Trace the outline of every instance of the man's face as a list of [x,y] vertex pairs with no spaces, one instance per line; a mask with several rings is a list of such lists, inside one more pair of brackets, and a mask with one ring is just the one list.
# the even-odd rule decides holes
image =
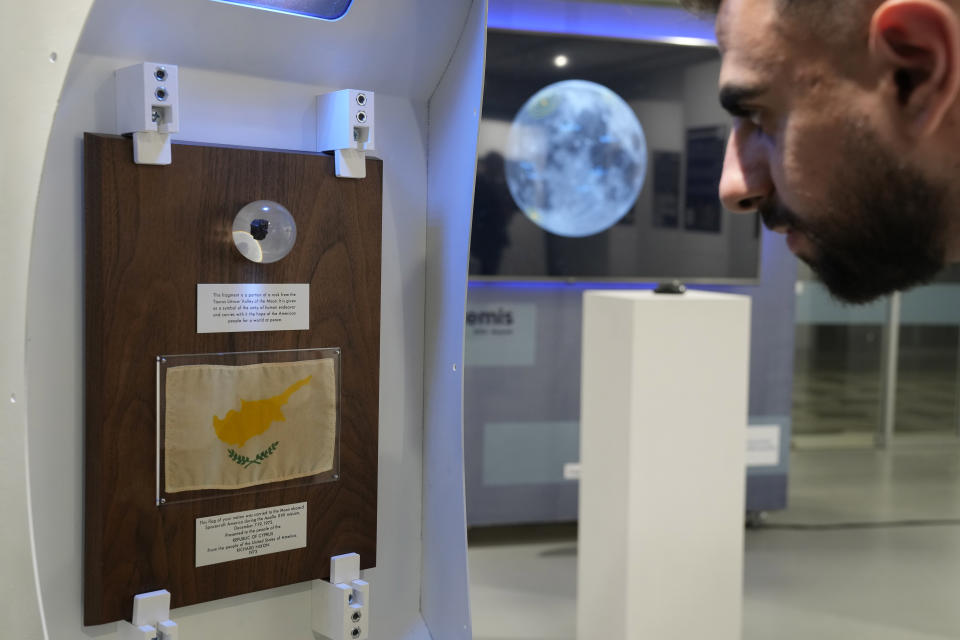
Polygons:
[[788,248],[812,267],[835,296],[853,302],[862,302],[930,280],[944,265],[947,216],[944,209],[945,189],[906,164],[896,153],[870,82],[848,71],[861,54],[867,64],[866,43],[855,42],[841,54],[819,39],[795,18],[779,13],[773,0],[724,0],[716,23],[723,59],[720,83],[721,103],[735,117],[719,192],[726,208],[739,213],[759,210],[767,227],[787,235]]

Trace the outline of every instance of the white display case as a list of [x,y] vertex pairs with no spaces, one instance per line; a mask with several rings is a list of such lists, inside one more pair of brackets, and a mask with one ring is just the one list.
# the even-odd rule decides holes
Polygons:
[[[20,638],[115,637],[113,627],[81,627],[83,441],[81,136],[84,131],[115,133],[114,70],[141,62],[159,59],[179,67],[179,130],[173,140],[316,152],[316,95],[359,86],[377,92],[377,156],[384,161],[384,180],[377,568],[364,572],[379,602],[370,630],[371,639],[470,638],[464,510],[461,409],[463,330],[469,236],[485,42],[486,0],[453,0],[373,2],[359,0],[339,21],[327,22],[204,0],[53,0],[45,3],[5,3],[0,13],[7,70],[1,112],[9,126],[4,139],[5,162],[0,180],[8,204],[0,215],[8,249],[0,254],[8,289],[0,324],[0,430],[0,505],[8,522],[0,530],[0,613],[6,636]],[[233,638],[311,638],[310,583],[305,583],[172,611],[186,638],[220,637],[228,628]]]

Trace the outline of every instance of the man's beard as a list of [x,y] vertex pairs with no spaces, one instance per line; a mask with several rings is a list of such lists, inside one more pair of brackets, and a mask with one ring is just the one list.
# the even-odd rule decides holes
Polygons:
[[770,228],[786,226],[804,235],[813,247],[812,255],[801,256],[811,267],[834,296],[850,303],[865,303],[887,294],[929,282],[945,265],[946,232],[949,218],[944,208],[946,190],[895,159],[871,136],[863,134],[849,134],[839,155],[848,162],[827,190],[828,206],[812,220],[801,217],[778,202],[766,203],[759,209],[765,224]]

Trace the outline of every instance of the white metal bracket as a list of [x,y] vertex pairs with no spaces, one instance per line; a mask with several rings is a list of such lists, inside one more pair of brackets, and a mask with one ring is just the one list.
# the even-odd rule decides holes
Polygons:
[[170,593],[166,590],[159,590],[134,596],[132,623],[123,620],[118,623],[118,633],[120,640],[178,640],[178,627],[176,623],[170,620]]
[[325,640],[365,640],[368,636],[370,619],[369,614],[369,584],[360,578],[360,556],[354,553],[331,557],[331,574],[330,581],[314,580],[312,592],[312,627],[315,638]]
[[116,84],[117,134],[133,134],[134,162],[140,164],[171,165],[171,134],[179,132],[179,102],[178,69],[176,65],[146,62],[119,69],[115,72]]
[[335,164],[335,174],[338,177],[353,178],[362,178],[366,177],[365,151],[352,149],[338,149],[334,150]]
[[318,152],[333,151],[335,158],[335,173],[338,178],[366,178],[365,152],[375,150],[375,92],[352,89],[346,89],[317,96],[317,148]]

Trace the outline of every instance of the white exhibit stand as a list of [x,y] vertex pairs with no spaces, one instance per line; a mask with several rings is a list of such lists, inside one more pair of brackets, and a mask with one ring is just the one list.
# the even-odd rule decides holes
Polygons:
[[[82,627],[84,441],[83,132],[117,133],[116,70],[151,60],[178,67],[180,115],[171,160],[176,167],[178,142],[317,153],[317,95],[354,87],[376,92],[376,157],[383,161],[380,366],[379,415],[376,567],[362,571],[375,606],[367,620],[371,640],[465,640],[472,638],[468,592],[462,425],[463,347],[471,217],[486,39],[487,0],[426,0],[356,1],[341,20],[325,21],[210,0],[50,0],[40,3],[0,2],[0,46],[5,63],[2,121],[15,124],[4,129],[0,181],[7,205],[0,210],[5,245],[0,264],[6,286],[0,318],[0,507],[0,639],[119,639],[118,623]],[[312,584],[305,582],[172,610],[182,638],[204,638],[312,640]],[[210,216],[199,215],[197,231],[220,233]]]
[[748,402],[750,299],[742,296],[697,292],[675,295],[629,291],[588,291],[584,299],[577,639],[615,638],[619,640],[739,640],[741,636],[745,489],[745,450]]

